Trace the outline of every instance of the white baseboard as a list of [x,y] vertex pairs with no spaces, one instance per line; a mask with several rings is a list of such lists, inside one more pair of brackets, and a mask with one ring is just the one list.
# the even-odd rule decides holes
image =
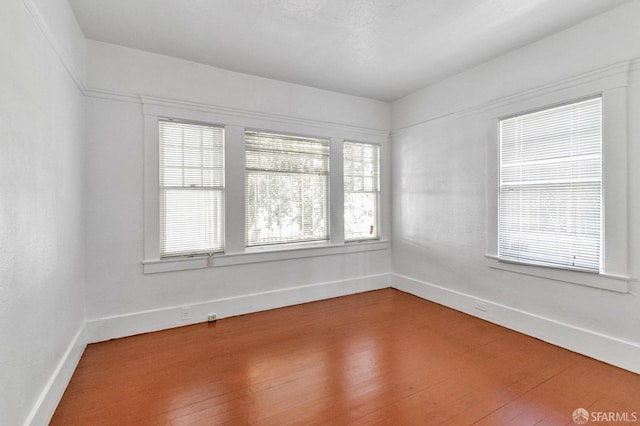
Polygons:
[[[637,343],[626,341],[523,311],[466,294],[397,274],[391,274],[391,287],[457,310],[567,349],[636,373],[640,374],[640,347]],[[475,308],[477,301],[486,304],[486,311],[481,311]]]
[[181,310],[183,306],[178,306],[86,321],[72,340],[33,408],[24,425],[37,426],[48,424],[56,409],[88,343],[96,342],[196,323],[205,322],[209,313],[215,312],[218,318],[223,318],[341,296],[389,287],[389,274],[380,274],[350,279],[282,289],[196,303],[189,305],[190,320],[181,321]]
[[36,402],[24,425],[40,426],[49,424],[57,406],[61,399],[87,345],[87,332],[86,323],[83,323],[71,342]]
[[[636,373],[640,374],[640,345],[615,338],[539,316],[503,305],[397,274],[380,274],[357,278],[282,289],[196,303],[189,305],[191,320],[181,321],[181,305],[154,310],[90,320],[85,323],[76,334],[33,408],[25,424],[36,426],[48,424],[78,364],[87,343],[97,342],[206,321],[208,313],[215,312],[218,318],[223,318],[390,287],[397,289],[534,337]],[[486,304],[486,313],[475,309],[476,300]]]
[[[304,303],[389,287],[389,273],[343,280],[275,290],[201,302],[186,305],[174,306],[159,309],[88,320],[87,327],[88,343],[92,343],[149,332],[203,322],[207,322],[208,313],[215,313],[218,319]],[[186,320],[181,319],[182,308],[188,305],[190,319]]]

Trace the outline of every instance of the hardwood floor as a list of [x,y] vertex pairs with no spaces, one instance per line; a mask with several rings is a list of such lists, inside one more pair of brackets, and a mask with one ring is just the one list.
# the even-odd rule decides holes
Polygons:
[[52,419],[52,425],[186,425],[247,424],[284,425],[288,424],[357,425],[571,425],[574,409],[585,408],[593,416],[601,412],[625,415],[627,420],[600,424],[633,424],[634,414],[640,417],[640,376],[571,352],[393,289],[387,289],[226,319],[89,345]]

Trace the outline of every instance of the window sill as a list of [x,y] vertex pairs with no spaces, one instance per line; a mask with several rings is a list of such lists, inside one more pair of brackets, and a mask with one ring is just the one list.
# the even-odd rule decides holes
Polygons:
[[498,269],[516,273],[539,277],[581,285],[621,293],[629,293],[629,277],[603,273],[594,273],[570,270],[559,269],[537,265],[531,265],[523,264],[502,260],[497,255],[486,254],[486,263],[489,268]]
[[255,263],[276,261],[343,254],[384,250],[388,250],[389,244],[388,240],[362,243],[352,243],[341,245],[319,244],[312,244],[292,247],[292,245],[280,246],[265,246],[248,248],[244,253],[214,254],[210,262],[208,256],[184,257],[155,260],[142,260],[144,274],[158,273],[185,270],[227,266]]

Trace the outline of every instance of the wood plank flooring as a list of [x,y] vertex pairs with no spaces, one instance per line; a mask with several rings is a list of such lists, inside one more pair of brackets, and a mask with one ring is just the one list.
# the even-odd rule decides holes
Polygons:
[[571,352],[393,289],[387,289],[226,319],[89,345],[52,419],[51,425],[295,425],[571,425],[574,409],[584,408],[592,414],[599,412],[627,413],[626,421],[603,422],[599,424],[633,424],[633,413],[640,417],[640,376]]

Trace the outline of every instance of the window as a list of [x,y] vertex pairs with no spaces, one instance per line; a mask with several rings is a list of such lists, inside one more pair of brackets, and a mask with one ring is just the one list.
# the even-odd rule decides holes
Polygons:
[[345,241],[353,241],[371,239],[377,239],[379,235],[378,226],[379,196],[380,191],[379,178],[379,145],[350,142],[344,142],[343,149],[344,179],[344,225]]
[[329,236],[328,218],[329,202],[329,140],[267,133],[247,130],[245,134],[246,188],[246,245],[250,246],[328,240]]
[[[388,137],[384,132],[346,129],[342,126],[320,126],[314,121],[282,121],[280,117],[272,117],[248,112],[236,115],[203,106],[193,108],[154,99],[143,98],[144,130],[144,249],[142,263],[145,274],[266,262],[350,253],[382,251],[390,249],[383,231],[374,230],[383,241],[368,239],[358,244],[344,244],[344,229],[343,140],[370,140],[383,156]],[[377,220],[386,216],[388,201],[383,190]],[[309,131],[317,131],[326,137],[306,137]],[[262,128],[274,129],[267,132],[256,130]]]
[[223,251],[224,247],[224,131],[222,127],[165,120],[159,120],[159,183],[160,227],[160,257],[180,256]]
[[498,257],[504,260],[594,272],[601,272],[603,207],[602,192],[602,104],[601,96],[565,105],[500,120],[500,160],[498,227]]

